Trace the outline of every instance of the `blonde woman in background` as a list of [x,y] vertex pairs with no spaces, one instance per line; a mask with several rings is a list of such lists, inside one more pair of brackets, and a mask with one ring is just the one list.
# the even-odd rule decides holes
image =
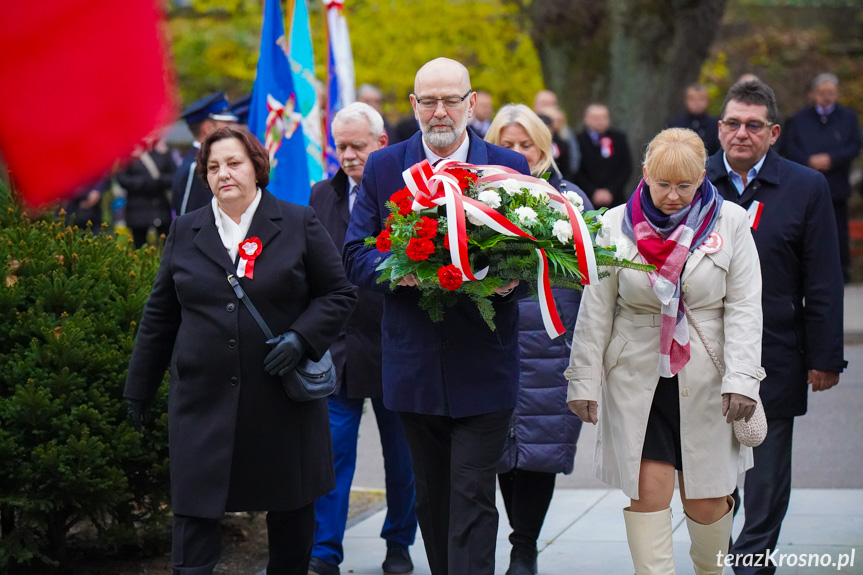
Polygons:
[[[572,473],[581,422],[565,405],[567,380],[561,375],[568,363],[574,326],[581,297],[578,291],[554,288],[554,298],[562,319],[568,330],[565,336],[551,340],[544,329],[539,304],[528,297],[519,301],[519,328],[520,372],[518,398],[498,470],[498,479],[512,531],[510,538],[512,544],[511,559],[507,575],[535,575],[537,562],[537,540],[554,492],[556,473]],[[549,183],[564,193],[577,194],[586,209],[592,209],[590,202],[578,187],[562,178],[552,157],[552,132],[528,106],[510,104],[503,107],[495,117],[486,136],[486,141],[523,153],[528,161],[532,175],[538,177],[550,171]]]

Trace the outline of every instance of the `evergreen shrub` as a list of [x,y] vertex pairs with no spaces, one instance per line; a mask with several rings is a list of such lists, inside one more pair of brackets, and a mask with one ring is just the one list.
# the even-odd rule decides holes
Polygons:
[[155,247],[137,251],[126,238],[115,238],[104,228],[98,236],[50,217],[36,217],[21,209],[14,194],[0,180],[0,573],[25,568],[39,572],[68,569],[75,555],[67,550],[71,531],[92,534],[86,540],[91,552],[124,554],[147,547],[151,551],[166,539],[168,485],[166,383],[154,405],[155,423],[143,433],[135,432],[127,421],[122,391],[138,322],[156,274],[160,253]]

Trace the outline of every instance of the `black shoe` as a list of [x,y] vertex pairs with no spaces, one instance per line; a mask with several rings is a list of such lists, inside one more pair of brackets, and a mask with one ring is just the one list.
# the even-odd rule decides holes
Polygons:
[[400,546],[387,547],[387,552],[385,560],[381,566],[385,575],[407,575],[412,573],[414,568],[408,549]]
[[521,547],[513,547],[511,554],[510,565],[505,575],[537,575],[537,550]]
[[313,556],[310,560],[308,574],[311,575],[340,575],[340,570],[338,565],[331,564],[317,557]]

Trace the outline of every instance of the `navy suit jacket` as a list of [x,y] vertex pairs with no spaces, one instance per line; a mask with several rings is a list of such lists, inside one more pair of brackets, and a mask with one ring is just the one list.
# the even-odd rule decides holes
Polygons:
[[710,158],[706,175],[725,199],[748,209],[755,199],[764,205],[758,228],[752,232],[758,250],[762,274],[762,299],[764,330],[762,344],[762,364],[768,376],[761,382],[760,394],[768,417],[788,417],[806,414],[808,393],[807,370],[812,369],[841,372],[847,364],[843,357],[843,307],[844,289],[839,257],[837,236],[829,189],[823,174],[783,158],[771,148],[757,176],[749,182],[740,196],[728,176],[721,150]]
[[627,198],[627,192],[626,185],[632,172],[632,161],[626,135],[622,132],[610,128],[601,137],[609,136],[612,141],[613,154],[607,158],[602,157],[600,146],[594,144],[587,130],[580,132],[576,138],[581,154],[581,161],[579,169],[572,181],[586,192],[591,198],[597,189],[606,188],[613,194],[612,207],[625,203]]
[[[402,171],[425,159],[420,132],[408,140],[372,153],[368,159],[346,236],[343,256],[349,280],[361,288],[373,289],[385,294],[382,330],[384,405],[391,410],[456,417],[463,417],[511,409],[515,406],[519,374],[517,294],[493,298],[496,329],[492,332],[482,319],[472,299],[459,295],[455,306],[446,308],[443,321],[435,323],[419,305],[419,290],[406,286],[391,292],[388,283],[377,284],[380,273],[375,269],[389,254],[364,245],[365,238],[378,235],[384,227],[389,211],[385,204],[393,193],[405,187]],[[474,164],[504,165],[529,175],[528,165],[523,155],[485,142],[469,129],[470,146],[467,161]]]
[[788,159],[806,166],[810,156],[820,153],[829,153],[831,160],[831,169],[824,173],[829,185],[833,200],[846,200],[851,193],[850,174],[851,165],[861,151],[861,133],[855,110],[837,105],[833,112],[822,119],[815,108],[810,106],[800,111],[787,122],[785,149]]
[[[209,204],[213,196],[212,192],[205,187],[203,182],[192,165],[195,161],[198,149],[193,147],[183,159],[182,163],[174,175],[172,183],[172,202],[174,210],[176,216],[187,214]],[[186,209],[181,213],[182,205],[186,190],[189,185],[189,196],[186,202]]]
[[704,143],[709,156],[720,150],[718,124],[719,118],[705,113],[698,115],[694,115],[688,112],[685,112],[671,121],[668,126],[670,128],[676,127],[689,129],[697,133]]

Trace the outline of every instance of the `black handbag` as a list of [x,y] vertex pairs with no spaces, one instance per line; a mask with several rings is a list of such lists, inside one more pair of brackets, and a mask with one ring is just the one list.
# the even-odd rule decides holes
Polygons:
[[[336,382],[336,374],[330,351],[328,349],[319,361],[313,361],[306,357],[300,360],[296,367],[288,373],[282,376],[282,383],[286,393],[292,401],[302,402],[325,398],[335,392]],[[228,272],[228,280],[238,298],[243,302],[266,336],[268,340],[274,337],[272,332],[236,279],[232,272]]]

